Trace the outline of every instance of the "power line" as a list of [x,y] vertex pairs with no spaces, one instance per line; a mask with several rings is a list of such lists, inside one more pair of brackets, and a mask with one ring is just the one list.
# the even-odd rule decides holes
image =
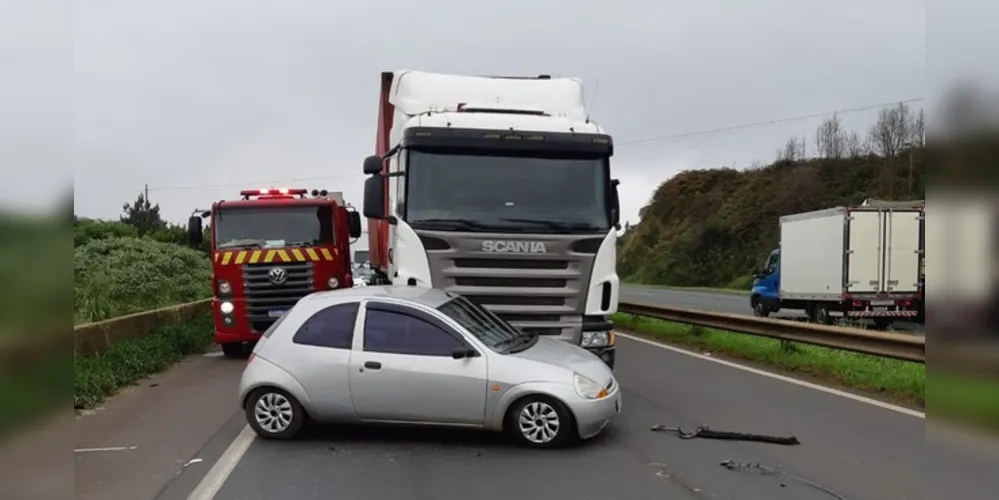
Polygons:
[[889,107],[908,103],[924,101],[924,98],[914,98],[897,101],[893,101],[851,108],[847,108],[819,113],[788,117],[771,120],[724,127],[655,137],[639,140],[616,143],[615,148],[631,146],[696,136],[709,135],[731,131],[784,123],[825,117],[834,114],[845,114]]
[[[732,131],[810,119],[821,118],[834,114],[846,114],[878,109],[904,104],[925,101],[922,97],[885,102],[857,107],[840,109],[818,113],[808,114],[724,127],[661,136],[638,140],[616,143],[615,148],[627,147],[683,138],[717,134]],[[268,185],[276,184],[274,181],[252,182],[245,181],[232,183],[216,184],[154,187],[148,188],[148,191],[173,191]],[[279,183],[289,183],[362,177],[364,174],[346,174],[348,175],[310,177],[284,180]]]

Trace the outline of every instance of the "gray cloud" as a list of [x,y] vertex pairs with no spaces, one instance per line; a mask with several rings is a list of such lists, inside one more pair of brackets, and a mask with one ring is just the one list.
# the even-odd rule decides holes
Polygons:
[[[111,218],[147,184],[169,220],[182,221],[192,209],[265,182],[286,183],[344,191],[356,204],[361,202],[360,160],[373,151],[378,72],[401,68],[473,74],[549,74],[581,77],[595,96],[593,113],[619,143],[920,96],[926,92],[923,2],[900,0],[826,2],[815,0],[770,0],[764,3],[631,0],[611,4],[589,0],[572,3],[513,0],[498,4],[449,1],[354,3],[311,0],[296,1],[94,0],[78,6],[74,14],[73,146],[77,213]],[[680,170],[767,161],[790,134],[813,134],[818,118],[619,148],[613,165],[625,191],[625,218],[633,220],[657,184]],[[844,116],[847,125],[864,129],[875,111]],[[183,190],[176,187],[227,185]]]

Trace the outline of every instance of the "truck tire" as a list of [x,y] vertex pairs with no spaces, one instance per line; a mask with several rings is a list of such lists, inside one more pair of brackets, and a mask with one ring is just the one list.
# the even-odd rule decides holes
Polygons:
[[221,346],[224,356],[230,358],[240,359],[248,357],[249,349],[241,342],[232,342],[230,343],[223,343]]
[[760,317],[768,317],[770,313],[769,309],[767,307],[763,301],[759,296],[753,296],[751,299],[751,306],[753,310],[755,316]]
[[878,317],[880,318],[873,318],[874,327],[880,330],[887,330],[893,323],[893,318],[884,318]]
[[808,304],[806,311],[809,321],[817,324],[828,325],[832,324],[832,318],[830,314],[829,306],[827,304],[819,303]]

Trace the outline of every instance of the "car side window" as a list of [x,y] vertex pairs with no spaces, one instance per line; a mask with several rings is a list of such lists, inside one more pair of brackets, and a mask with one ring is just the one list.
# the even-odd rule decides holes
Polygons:
[[400,312],[369,308],[365,315],[364,338],[364,351],[397,354],[433,356],[451,356],[455,348],[464,347],[463,343],[448,332],[425,320]]
[[766,266],[766,272],[769,273],[775,271],[778,265],[779,261],[779,254],[771,254],[769,257],[768,262]]
[[297,344],[340,349],[351,349],[355,322],[359,306],[358,302],[330,306],[317,312],[302,324],[293,337],[293,342]]

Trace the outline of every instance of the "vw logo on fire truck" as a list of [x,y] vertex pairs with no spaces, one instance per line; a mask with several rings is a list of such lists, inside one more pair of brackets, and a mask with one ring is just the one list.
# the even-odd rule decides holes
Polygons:
[[284,283],[287,279],[287,272],[282,268],[275,267],[270,270],[268,274],[269,278],[272,283],[276,285],[280,285]]

